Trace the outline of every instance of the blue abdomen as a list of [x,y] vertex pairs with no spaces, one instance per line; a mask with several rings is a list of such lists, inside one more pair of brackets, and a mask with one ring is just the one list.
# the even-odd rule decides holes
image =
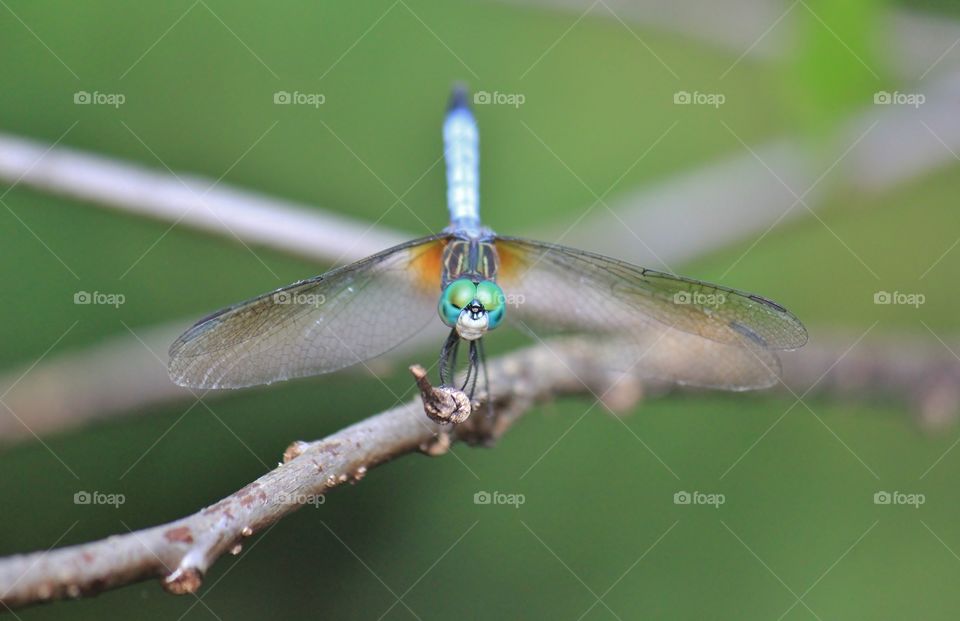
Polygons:
[[451,225],[458,229],[475,230],[480,228],[479,205],[479,137],[477,124],[468,104],[466,90],[459,87],[454,90],[443,126],[444,148],[447,182],[447,198]]

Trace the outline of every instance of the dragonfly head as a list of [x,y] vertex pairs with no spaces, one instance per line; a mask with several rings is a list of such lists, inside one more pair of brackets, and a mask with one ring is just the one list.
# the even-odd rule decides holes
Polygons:
[[439,315],[445,324],[455,329],[461,338],[472,341],[480,338],[489,330],[496,328],[504,318],[505,300],[502,290],[494,281],[485,280],[477,282],[467,278],[462,278],[451,282],[443,289],[438,306]]

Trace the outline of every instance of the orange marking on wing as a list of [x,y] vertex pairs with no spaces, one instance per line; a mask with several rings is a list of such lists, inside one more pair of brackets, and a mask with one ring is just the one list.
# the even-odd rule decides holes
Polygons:
[[508,247],[506,243],[498,240],[494,244],[498,258],[498,263],[497,280],[502,286],[507,285],[516,284],[518,279],[523,275],[527,263],[521,252],[514,248]]
[[415,255],[411,257],[410,268],[415,274],[414,282],[424,290],[431,293],[439,292],[441,284],[442,260],[443,252],[447,243],[447,239],[440,239],[416,250]]

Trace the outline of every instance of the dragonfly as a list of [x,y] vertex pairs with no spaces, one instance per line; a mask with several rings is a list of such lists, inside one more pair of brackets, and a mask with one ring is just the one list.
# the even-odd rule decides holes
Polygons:
[[[198,321],[171,345],[169,373],[176,384],[205,389],[237,388],[326,373],[365,361],[393,350],[436,320],[450,329],[439,354],[440,385],[466,391],[472,401],[481,367],[485,374],[484,338],[508,322],[532,335],[587,336],[591,344],[611,346],[604,362],[611,369],[678,384],[738,391],[767,387],[779,380],[779,351],[798,349],[807,342],[807,331],[795,315],[779,304],[759,295],[645,268],[591,252],[530,239],[496,234],[481,223],[479,205],[479,130],[464,88],[454,89],[442,127],[450,223],[442,232],[403,243],[358,261],[228,307]],[[455,381],[460,344],[467,348],[466,372]]]

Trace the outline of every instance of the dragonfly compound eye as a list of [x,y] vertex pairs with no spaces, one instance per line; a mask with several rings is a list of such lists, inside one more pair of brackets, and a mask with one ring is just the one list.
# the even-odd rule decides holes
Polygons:
[[488,329],[494,329],[501,322],[505,311],[505,297],[501,288],[495,283],[491,281],[482,281],[476,286],[477,291],[476,294],[477,300],[481,303],[488,314]]
[[439,315],[446,325],[453,327],[456,325],[459,316],[462,309],[469,305],[477,297],[477,286],[469,279],[457,279],[446,286],[441,295],[438,307]]

